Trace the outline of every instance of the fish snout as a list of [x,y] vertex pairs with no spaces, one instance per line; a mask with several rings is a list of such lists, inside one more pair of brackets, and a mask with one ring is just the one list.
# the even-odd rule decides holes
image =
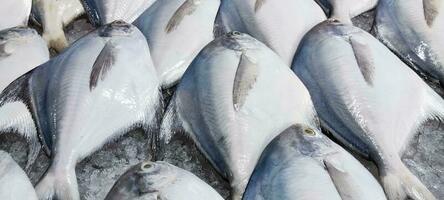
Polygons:
[[99,31],[99,35],[102,37],[122,36],[129,35],[134,32],[135,27],[132,25],[120,20],[119,20],[112,22],[103,26]]

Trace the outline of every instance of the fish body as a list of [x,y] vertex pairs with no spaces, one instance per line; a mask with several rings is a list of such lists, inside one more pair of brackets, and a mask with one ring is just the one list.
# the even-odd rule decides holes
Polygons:
[[19,26],[26,26],[28,23],[28,19],[31,11],[32,1],[30,0],[4,0],[1,2],[0,11],[0,30],[2,30]]
[[178,82],[189,65],[202,48],[213,39],[213,29],[215,17],[220,4],[220,0],[171,0],[167,1],[157,1],[148,8],[134,23],[144,34],[150,47],[151,55],[163,88],[167,88],[172,86]]
[[232,31],[237,31],[249,34],[265,44],[272,49],[284,60],[287,65],[291,65],[292,58],[293,58],[299,43],[302,38],[312,27],[326,19],[326,17],[322,10],[315,1],[297,0],[222,0],[222,1],[215,24],[215,31],[217,35],[223,34]]
[[250,180],[243,198],[245,200],[255,199],[271,200],[278,199],[283,200],[298,199],[305,200],[320,199],[331,200],[336,199],[353,200],[382,200],[386,199],[383,189],[369,171],[363,166],[351,155],[341,147],[330,140],[318,130],[302,124],[296,124],[288,128],[284,131],[271,142],[264,151],[260,159]]
[[305,84],[309,90],[322,124],[340,140],[349,147],[374,160],[378,167],[384,189],[389,199],[403,199],[407,197],[414,199],[435,199],[428,189],[405,167],[400,158],[411,138],[416,134],[419,127],[427,120],[443,116],[444,103],[440,97],[418,76],[382,44],[369,34],[359,28],[341,23],[335,20],[327,20],[310,31],[304,39],[294,61],[292,68]]
[[24,105],[25,109],[20,110],[10,117],[24,113],[32,116],[31,120],[27,119],[22,121],[36,126],[27,128],[33,128],[38,131],[47,150],[51,152],[51,165],[35,188],[40,199],[54,198],[61,199],[79,199],[75,171],[75,167],[78,162],[110,141],[115,138],[137,128],[141,128],[147,132],[156,126],[156,115],[160,100],[159,85],[155,70],[153,66],[145,39],[137,28],[129,24],[118,21],[102,27],[79,40],[61,54],[19,78],[8,86],[1,96],[0,103],[6,103],[0,109],[7,109],[6,105],[15,104]]
[[244,33],[233,32],[216,39],[205,47],[199,54],[187,70],[172,99],[162,123],[161,139],[162,143],[167,143],[172,137],[172,132],[182,127],[216,169],[224,177],[230,181],[233,199],[240,199],[250,176],[264,148],[273,138],[292,123],[301,122],[316,125],[315,111],[306,88],[283,61],[270,49],[260,42]]
[[42,26],[43,30],[42,36],[47,42],[48,46],[54,49],[59,52],[68,46],[68,42],[65,35],[63,28],[76,18],[84,13],[85,11],[80,1],[81,0],[33,0],[33,14]]
[[20,167],[11,157],[9,154],[3,151],[0,151],[0,199],[5,200],[37,200],[37,196],[32,184],[26,174]]
[[183,200],[187,199],[202,200],[221,200],[223,199],[213,188],[190,172],[163,161],[159,161],[155,162],[143,162],[132,167],[128,170],[119,178],[110,191],[105,199],[106,200],[136,199],[151,200]]
[[110,23],[114,21],[119,20],[131,23],[143,13],[148,7],[156,1],[154,0],[135,0],[129,1],[107,0],[81,0],[84,6],[90,20],[98,26]]
[[376,35],[380,40],[413,68],[433,79],[438,80],[444,84],[444,39],[442,36],[444,32],[444,2],[439,0],[408,1],[392,0],[380,0],[377,9],[374,28]]

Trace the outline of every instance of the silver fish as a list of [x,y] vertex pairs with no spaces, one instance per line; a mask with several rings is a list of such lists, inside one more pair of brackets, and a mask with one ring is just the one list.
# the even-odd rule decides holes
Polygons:
[[378,0],[314,0],[319,3],[324,10],[328,15],[329,17],[340,21],[344,23],[351,23],[351,18],[355,17],[376,7]]
[[184,129],[219,173],[230,181],[233,199],[240,199],[243,193],[249,178],[263,150],[270,141],[278,134],[293,123],[303,123],[316,126],[315,111],[306,88],[285,63],[270,49],[260,42],[244,33],[232,32],[214,40],[203,49],[187,70],[174,95],[167,110],[162,123],[160,140],[161,145],[167,144],[178,130]]
[[189,65],[202,48],[213,39],[213,27],[216,14],[221,0],[171,0],[165,1],[157,1],[146,10],[134,23],[144,34],[150,47],[151,55],[163,88],[167,88],[174,85],[178,82]]
[[329,20],[317,26],[306,35],[294,60],[293,69],[306,85],[309,90],[322,124],[340,140],[348,146],[369,157],[375,161],[379,169],[380,178],[388,198],[392,200],[408,197],[412,199],[435,199],[431,193],[416,176],[411,173],[402,162],[400,156],[412,137],[416,134],[418,129],[426,120],[444,116],[444,102],[428,85],[381,43],[366,32],[353,26],[340,23],[334,20]]
[[444,38],[441,33],[444,33],[444,2],[441,0],[403,1],[397,0],[380,0],[377,9],[374,29],[377,36],[382,42],[411,66],[411,67],[444,84]]
[[[49,52],[45,42],[38,34],[35,30],[28,28],[11,28],[1,31],[0,32],[0,92],[3,90],[12,82],[17,78],[39,65],[49,60]],[[28,160],[26,166],[27,171],[36,159],[41,147],[39,140],[32,121],[32,116],[27,113],[18,114],[21,110],[26,109],[26,105],[14,102],[1,102],[0,105],[5,108],[0,109],[0,133],[4,133],[13,132],[22,135],[28,141],[29,145]]]
[[5,200],[37,200],[37,196],[35,191],[28,177],[24,171],[20,167],[11,157],[8,153],[0,150],[0,199]]
[[36,19],[39,19],[43,29],[42,37],[47,41],[48,46],[53,48],[59,52],[68,46],[67,40],[65,36],[63,28],[76,18],[85,12],[80,0],[33,0],[33,13],[36,17]]
[[110,191],[105,199],[106,200],[138,199],[142,200],[180,200],[184,199],[203,200],[224,200],[213,188],[190,172],[163,161],[151,162],[143,162],[132,167],[119,178]]
[[341,147],[322,134],[321,131],[303,124],[296,124],[288,128],[284,131],[271,142],[264,151],[249,182],[248,186],[242,200],[254,200],[258,199],[267,200],[289,200],[293,199],[308,200],[342,200],[385,200],[386,198],[383,190],[377,181],[368,170],[351,155]]
[[0,12],[0,30],[2,30],[19,26],[26,26],[28,23],[28,19],[31,11],[32,1],[33,0],[3,0],[1,1]]
[[254,37],[265,44],[272,49],[284,60],[287,65],[291,65],[292,60],[299,43],[302,38],[312,27],[326,19],[326,17],[321,8],[312,0],[222,0],[215,24],[216,37],[230,31],[237,31],[246,33]]
[[130,1],[110,0],[81,0],[84,6],[87,14],[91,21],[97,26],[107,24],[112,22],[118,20],[124,21],[128,23],[131,23],[137,18],[148,8],[157,0],[134,0]]
[[[143,35],[135,26],[122,22],[114,22],[91,33],[76,42],[68,49],[61,54],[19,78],[8,86],[1,95],[0,103],[8,102],[24,105],[22,110],[18,110],[12,117],[19,117],[24,113],[31,116],[34,121],[28,119],[18,124],[19,128],[33,128],[35,127],[19,127],[29,124],[34,124],[41,137],[46,149],[51,151],[52,163],[44,176],[35,187],[40,200],[53,197],[59,199],[79,199],[75,169],[77,163],[109,141],[136,128],[142,128],[147,132],[158,125],[156,113],[160,101],[159,84],[150,56],[148,46]],[[9,109],[3,105],[0,110]]]

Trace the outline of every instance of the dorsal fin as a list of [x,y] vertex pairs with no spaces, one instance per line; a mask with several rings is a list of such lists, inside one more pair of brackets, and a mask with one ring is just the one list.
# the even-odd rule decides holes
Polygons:
[[266,0],[256,0],[255,5],[254,11],[256,12],[262,7]]
[[368,45],[358,40],[352,36],[350,36],[350,41],[357,63],[362,74],[365,80],[369,85],[373,85],[374,71],[375,69],[373,61],[373,57],[372,52]]
[[200,2],[200,0],[186,0],[175,12],[168,22],[168,23],[165,28],[165,32],[168,33],[169,33],[176,29],[186,15],[190,15],[195,11],[197,7]]
[[436,17],[439,13],[439,9],[442,2],[442,0],[423,0],[423,6],[424,16],[427,23],[429,27],[431,27]]
[[116,60],[116,47],[111,42],[107,42],[94,63],[92,69],[90,76],[90,82],[89,86],[91,91],[97,86],[99,79],[103,81],[106,77],[107,73],[115,62]]
[[253,87],[259,74],[259,69],[256,63],[252,62],[243,52],[240,57],[240,61],[237,69],[234,81],[233,90],[233,106],[236,111],[240,110],[244,104],[249,92]]

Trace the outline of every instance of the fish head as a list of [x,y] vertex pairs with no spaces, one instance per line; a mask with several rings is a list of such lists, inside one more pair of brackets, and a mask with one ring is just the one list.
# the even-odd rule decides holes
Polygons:
[[256,49],[260,47],[261,47],[262,44],[258,41],[249,35],[245,33],[243,33],[236,31],[231,31],[233,32],[229,32],[222,36],[217,39],[224,47],[237,51],[244,51],[252,49]]
[[298,150],[302,155],[309,156],[314,157],[312,156],[317,156],[326,152],[331,146],[331,141],[324,135],[323,135],[321,130],[313,126],[308,125],[304,124],[295,124],[285,130],[281,137],[291,143],[290,145]]
[[122,36],[126,36],[130,35],[134,32],[136,28],[132,25],[123,21],[119,20],[112,22],[103,26],[98,30],[99,36],[103,37]]
[[175,180],[176,174],[173,166],[165,162],[157,161],[159,162],[153,162],[147,161],[138,164],[129,169],[126,173],[122,175],[116,183],[108,194],[106,199],[130,199],[142,196],[145,198],[158,196],[159,191],[166,187]]

